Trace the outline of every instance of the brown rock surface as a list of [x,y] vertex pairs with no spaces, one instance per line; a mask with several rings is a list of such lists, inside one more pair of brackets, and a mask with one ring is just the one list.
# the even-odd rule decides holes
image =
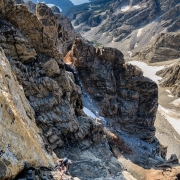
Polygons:
[[[15,3],[13,0],[11,1],[2,0],[0,3],[0,7],[1,7],[0,11],[1,17],[3,17],[13,24],[17,28],[22,31],[24,35],[30,39],[33,46],[35,47],[38,52],[45,53],[51,57],[57,59],[59,64],[63,58],[63,57],[57,46],[57,38],[58,40],[57,32],[53,31],[51,30],[55,28],[58,32],[58,23],[56,18],[56,22],[52,23],[52,24],[51,28],[47,28],[47,26],[43,26],[43,22],[41,25],[41,19],[43,19],[41,16],[35,16],[33,13],[29,12],[27,6],[23,5],[15,5]],[[47,10],[52,13],[52,11],[46,5],[40,4],[37,8],[37,15],[40,9],[41,11],[45,5],[45,11]],[[51,21],[53,19],[54,21],[56,17],[52,14],[51,15],[53,16],[49,16],[47,20]],[[41,18],[39,22],[38,17]]]
[[166,168],[158,170],[154,170],[152,169],[147,173],[146,180],[165,180],[163,179],[170,180],[178,180],[180,177],[179,172],[180,174],[180,166],[176,166],[178,167],[168,168]]
[[44,147],[44,143],[39,134],[41,133],[37,127],[35,123],[34,112],[26,98],[22,86],[18,82],[15,75],[13,73],[10,65],[2,49],[0,49],[0,80],[1,84],[0,89],[0,99],[1,103],[0,114],[0,172],[0,179],[4,179],[11,178],[15,177],[19,172],[23,170],[26,162],[31,164],[33,166],[44,166],[53,165],[53,160],[51,156],[47,152]]
[[[147,78],[143,77],[140,69],[131,65],[125,65],[123,55],[119,50],[111,48],[103,48],[96,49],[81,40],[77,39],[68,58],[73,59],[73,63],[77,68],[81,80],[78,81],[78,75],[74,68],[63,64],[62,59],[69,48],[71,48],[73,37],[70,36],[73,31],[69,33],[64,29],[71,29],[71,26],[66,26],[66,19],[62,16],[53,14],[51,10],[45,4],[39,3],[37,6],[37,16],[30,12],[25,5],[15,5],[14,1],[0,0],[0,13],[1,17],[0,26],[0,42],[11,65],[13,77],[17,79],[25,94],[24,98],[17,102],[15,97],[15,103],[20,103],[17,109],[22,109],[20,106],[28,100],[30,104],[26,109],[25,120],[30,127],[26,127],[23,123],[22,132],[20,135],[31,136],[31,132],[25,135],[23,133],[29,128],[35,128],[33,138],[26,139],[27,148],[21,141],[23,147],[15,152],[23,155],[20,157],[34,167],[51,164],[52,159],[45,152],[56,152],[57,156],[70,158],[73,162],[70,172],[73,176],[77,176],[84,180],[116,179],[117,180],[126,178],[121,174],[121,167],[115,156],[115,152],[113,148],[120,152],[128,159],[135,163],[148,168],[163,162],[160,144],[154,136],[155,132],[154,123],[155,115],[157,108],[157,85]],[[101,119],[94,119],[88,116],[83,112],[82,93],[84,89],[89,93],[100,111],[100,116],[104,117],[107,124],[107,132],[103,127]],[[14,169],[14,174],[2,175],[4,179],[7,177],[11,178],[19,172],[23,167],[20,170]],[[8,80],[11,73],[7,73],[6,77],[7,88],[11,89],[11,84]],[[39,129],[28,121],[30,117],[37,125]],[[14,92],[17,94],[18,88],[15,89],[11,96],[14,97]],[[35,169],[31,170],[27,173],[35,174]],[[40,158],[43,160],[39,162],[38,153],[41,153]],[[39,136],[35,136],[39,131],[43,142]],[[31,159],[31,153],[36,160]],[[6,123],[11,115],[8,110],[9,115]],[[32,147],[36,148],[33,153]],[[82,90],[78,84],[82,85]],[[4,67],[3,60],[1,65]],[[31,113],[27,113],[28,109]]]

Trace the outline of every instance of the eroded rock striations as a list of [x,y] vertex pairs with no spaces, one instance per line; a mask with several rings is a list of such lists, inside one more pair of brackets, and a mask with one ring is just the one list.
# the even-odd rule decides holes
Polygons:
[[24,168],[26,163],[30,164],[33,166],[46,166],[53,165],[54,163],[52,156],[48,153],[44,145],[44,143],[40,135],[41,131],[37,128],[34,117],[34,111],[27,100],[22,87],[18,82],[16,77],[12,71],[9,62],[1,47],[0,52],[0,103],[0,138],[0,179],[13,178]]
[[77,39],[73,47],[72,52],[75,59],[74,63],[78,71],[83,83],[84,87],[88,93],[92,96],[100,110],[100,116],[108,118],[114,119],[112,126],[115,127],[119,126],[119,128],[142,139],[150,142],[153,141],[154,137],[155,130],[154,126],[155,116],[157,108],[157,100],[158,96],[157,91],[157,85],[149,79],[142,76],[142,71],[136,67],[129,65],[124,62],[123,54],[119,51],[115,49],[111,48],[103,48],[96,49],[92,46],[85,44],[81,39]]
[[159,35],[158,36],[150,45],[144,48],[138,53],[139,59],[143,61],[147,61],[149,63],[159,62],[176,59],[180,57],[180,49],[179,45],[180,37],[180,33],[178,32],[174,33],[163,33]]
[[[45,5],[41,3],[37,5],[37,16],[27,10],[26,6],[22,5],[17,5],[12,1],[0,1],[1,10],[0,31],[1,29],[0,43],[11,65],[13,73],[20,85],[24,90],[27,100],[22,100],[22,104],[28,100],[34,111],[31,109],[34,114],[23,117],[28,125],[36,129],[29,132],[25,125],[22,126],[23,129],[20,135],[20,139],[23,138],[24,131],[29,134],[25,140],[26,148],[22,142],[17,140],[21,145],[16,149],[17,144],[12,146],[15,158],[11,163],[18,161],[17,168],[9,163],[8,170],[12,172],[4,172],[7,174],[2,174],[2,179],[8,178],[12,178],[25,167],[21,159],[36,167],[45,165],[46,166],[53,164],[52,160],[46,152],[52,154],[55,148],[58,156],[62,155],[63,151],[67,156],[68,152],[63,149],[58,150],[61,147],[70,147],[77,144],[72,150],[76,154],[75,148],[80,149],[79,154],[83,157],[83,148],[87,149],[96,142],[98,147],[104,146],[105,150],[108,154],[107,159],[99,158],[97,164],[101,170],[95,174],[90,174],[88,179],[94,179],[95,176],[102,177],[101,171],[106,171],[102,174],[104,178],[117,176],[120,171],[120,166],[118,162],[114,157],[106,140],[103,136],[103,129],[102,124],[85,115],[82,109],[83,107],[81,97],[81,88],[75,84],[73,74],[66,71],[62,58],[63,57],[61,49],[59,48],[62,42],[66,44],[63,35],[58,38],[58,28],[61,29],[56,17],[52,13],[50,9]],[[84,177],[85,169],[96,163],[96,158],[92,160],[92,164],[87,161],[81,160],[77,160],[81,167],[77,175]],[[6,154],[11,158],[10,150],[5,148],[10,148],[6,143],[1,145],[3,154],[5,150],[4,160],[2,165],[3,171],[6,169]],[[41,139],[37,134],[38,129],[35,125],[31,125],[27,118],[31,117],[36,119],[36,123],[40,129]],[[16,128],[21,126],[13,117],[11,118],[8,117],[6,121],[16,125]],[[114,162],[117,166],[113,172],[109,173],[108,170],[115,166]],[[97,150],[94,148],[90,155],[96,156]],[[6,131],[6,128],[11,129],[6,124],[2,132]],[[97,168],[92,166],[93,173]],[[47,21],[52,26],[47,26]],[[13,134],[13,129],[8,132]],[[38,153],[42,154],[37,159]],[[33,140],[29,138],[32,134]],[[44,148],[41,149],[41,143]],[[39,137],[40,140],[35,140]]]
[[157,76],[158,75],[162,77],[162,80],[160,82],[160,86],[165,87],[170,87],[171,89],[172,94],[178,97],[180,97],[180,61],[178,60],[177,62],[170,65],[160,71],[157,72]]

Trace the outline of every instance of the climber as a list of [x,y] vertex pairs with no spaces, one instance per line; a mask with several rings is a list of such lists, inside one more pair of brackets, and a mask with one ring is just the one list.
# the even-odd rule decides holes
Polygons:
[[72,164],[71,160],[66,157],[63,159],[58,159],[57,162],[58,166],[60,171],[65,172],[65,174],[69,175],[69,171],[70,167]]

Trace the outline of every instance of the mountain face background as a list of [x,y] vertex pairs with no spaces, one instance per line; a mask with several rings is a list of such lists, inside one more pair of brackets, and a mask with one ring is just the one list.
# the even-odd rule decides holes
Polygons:
[[179,22],[180,20],[179,15],[179,11],[180,7],[179,0],[162,0],[164,1],[158,0],[126,0],[113,0],[109,1],[105,0],[97,0],[88,4],[83,4],[73,8],[69,10],[66,14],[72,21],[74,27],[76,31],[80,33],[82,36],[90,41],[97,42],[96,44],[100,44],[111,47],[115,47],[121,50],[124,54],[127,57],[135,54],[150,42],[161,32],[173,32],[179,30]]
[[74,6],[74,4],[69,0],[47,0],[43,1],[39,0],[41,1],[33,0],[31,0],[35,3],[40,2],[45,2],[47,4],[53,4],[57,6],[61,9],[63,10],[61,11],[63,11],[69,8]]
[[75,5],[77,5],[85,3],[90,2],[90,0],[44,0],[46,1],[41,0],[37,1],[39,0],[33,0],[31,1],[35,3],[40,2],[45,2],[47,4],[55,4],[53,5],[57,6],[63,10],[61,11],[64,11],[74,6]]

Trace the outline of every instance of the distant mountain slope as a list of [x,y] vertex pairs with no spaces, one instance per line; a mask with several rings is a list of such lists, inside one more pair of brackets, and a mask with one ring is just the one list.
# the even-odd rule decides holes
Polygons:
[[180,7],[179,0],[114,0],[95,0],[95,1],[77,6],[70,9],[65,14],[72,20],[74,28],[85,38],[91,41],[97,42],[97,44],[102,44],[108,46],[115,47],[122,50],[125,55],[130,56],[134,53],[138,51],[152,40],[154,36],[159,34],[161,32],[171,32],[178,31],[180,27],[180,15]]
[[[69,0],[39,0],[38,2],[45,2],[46,4],[50,3],[48,4],[55,4],[55,5],[60,7],[62,10],[63,11],[64,11],[69,8],[74,6],[74,4]],[[38,0],[31,0],[35,3],[37,3],[37,1]]]

